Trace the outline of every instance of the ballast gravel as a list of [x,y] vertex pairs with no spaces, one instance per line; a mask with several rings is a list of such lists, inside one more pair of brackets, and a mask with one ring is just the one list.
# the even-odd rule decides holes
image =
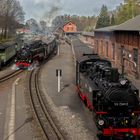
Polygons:
[[[47,93],[45,94],[46,102],[46,103],[49,108],[49,112],[50,112],[52,117],[57,124],[61,130],[62,133],[66,136],[66,140],[98,140],[96,136],[93,135],[95,134],[88,133],[88,130],[84,128],[83,123],[83,122],[79,116],[77,115],[79,114],[74,113],[70,110],[68,106],[62,106],[58,107],[54,104],[52,100]],[[45,88],[42,87],[42,92],[44,92],[45,93],[46,91]]]

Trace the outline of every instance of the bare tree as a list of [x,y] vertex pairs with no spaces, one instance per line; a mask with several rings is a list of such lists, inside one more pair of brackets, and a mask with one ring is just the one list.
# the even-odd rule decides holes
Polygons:
[[20,5],[19,1],[15,0],[0,0],[0,22],[1,34],[2,38],[6,38],[9,36],[7,35],[11,35],[8,33],[13,33],[20,22],[21,23],[24,19],[24,13],[22,7]]

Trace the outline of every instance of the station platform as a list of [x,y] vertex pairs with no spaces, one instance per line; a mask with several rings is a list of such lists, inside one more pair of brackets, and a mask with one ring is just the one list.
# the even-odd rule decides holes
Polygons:
[[[67,139],[74,140],[81,140],[79,139],[86,140],[98,140],[96,137],[96,127],[93,120],[92,114],[84,105],[79,98],[76,92],[75,83],[75,71],[76,69],[74,64],[72,50],[71,46],[66,43],[66,42],[62,41],[60,47],[59,52],[60,53],[52,58],[52,59],[47,62],[40,72],[40,82],[41,90],[42,90],[44,94],[44,98],[46,98],[47,103],[49,107],[49,111],[53,114],[52,116],[58,123],[58,125],[61,129],[66,135]],[[62,72],[61,84],[61,88],[60,92],[58,92],[57,85],[57,81],[56,70],[61,68]]]

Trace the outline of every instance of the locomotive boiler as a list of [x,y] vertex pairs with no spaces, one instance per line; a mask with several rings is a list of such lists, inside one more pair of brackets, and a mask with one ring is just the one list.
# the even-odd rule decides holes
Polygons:
[[41,40],[35,40],[24,44],[24,47],[20,50],[18,52],[16,56],[15,62],[17,67],[20,68],[27,68],[31,66],[34,62],[39,62],[46,59],[47,58],[55,51],[56,51],[57,45],[56,39],[54,38],[50,38],[50,39],[46,41],[48,42],[44,42]]
[[113,68],[111,65],[111,62],[105,59],[101,58],[97,55],[96,54],[92,54],[88,55],[88,54],[77,60],[76,69],[76,82],[77,90],[78,94],[83,101],[89,109],[93,111],[93,114],[99,133],[98,135],[101,140],[107,139],[107,140],[111,139],[116,140],[135,140],[136,138],[140,138],[140,107],[139,92],[137,88],[126,78],[119,73],[117,68]]

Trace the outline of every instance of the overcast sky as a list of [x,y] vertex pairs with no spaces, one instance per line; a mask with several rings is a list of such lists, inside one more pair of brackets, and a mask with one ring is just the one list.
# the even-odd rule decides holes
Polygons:
[[101,6],[104,4],[108,7],[109,10],[111,10],[113,9],[120,4],[124,0],[20,0],[24,10],[26,14],[25,17],[26,20],[30,18],[34,18],[38,20],[45,19],[48,14],[52,13],[52,15],[53,17],[57,15],[63,14],[67,14],[84,15],[86,16],[91,15],[95,15],[99,14]]

